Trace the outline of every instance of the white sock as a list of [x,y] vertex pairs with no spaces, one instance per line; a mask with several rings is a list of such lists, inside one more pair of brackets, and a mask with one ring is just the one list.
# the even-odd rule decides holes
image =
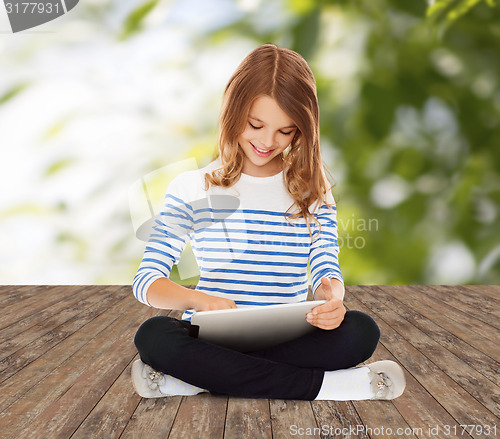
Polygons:
[[373,395],[370,384],[370,378],[369,374],[370,370],[368,367],[360,367],[350,369],[331,371],[325,371],[323,382],[319,392],[315,400],[333,400],[338,401],[361,400],[371,399]]
[[205,390],[180,380],[169,375],[164,374],[165,383],[160,386],[160,390],[165,394],[172,396],[177,395],[195,395],[202,392],[205,392]]

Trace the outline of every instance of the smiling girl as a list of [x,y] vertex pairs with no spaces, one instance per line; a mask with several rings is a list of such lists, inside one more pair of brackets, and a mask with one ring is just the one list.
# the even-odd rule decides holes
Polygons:
[[[319,110],[314,76],[304,59],[294,51],[267,44],[257,48],[245,58],[230,79],[225,90],[219,125],[218,157],[204,169],[182,173],[168,186],[163,213],[150,238],[133,284],[134,296],[143,303],[157,308],[185,310],[182,320],[163,316],[150,319],[142,324],[134,339],[141,358],[134,363],[132,373],[133,386],[141,396],[154,398],[172,395],[190,395],[205,391],[217,394],[256,398],[357,400],[364,399],[392,399],[402,394],[405,385],[404,374],[396,362],[380,361],[366,366],[354,367],[370,358],[378,344],[380,332],[372,317],[358,311],[346,311],[343,303],[344,287],[338,260],[336,206],[322,164],[319,131]],[[308,293],[308,263],[311,269],[313,298],[327,300],[308,314],[307,321],[317,328],[308,335],[261,351],[240,353],[190,336],[190,318],[193,312],[306,301]],[[168,279],[172,267],[178,260],[189,238],[200,269],[200,281],[194,290],[183,287]],[[219,207],[201,208],[195,202],[213,195],[226,195],[238,198],[239,206],[223,223],[212,220]]]

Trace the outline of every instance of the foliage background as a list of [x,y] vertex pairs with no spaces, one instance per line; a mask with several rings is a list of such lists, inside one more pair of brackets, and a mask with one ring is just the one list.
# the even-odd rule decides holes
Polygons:
[[395,0],[242,0],[116,1],[87,0],[59,19],[24,33],[10,34],[6,14],[0,12],[0,282],[6,284],[130,284],[142,256],[144,243],[135,238],[128,205],[128,191],[139,178],[163,166],[192,157],[201,167],[210,161],[217,137],[216,124],[223,87],[236,66],[257,45],[270,42],[299,51],[308,61],[316,76],[321,109],[322,144],[325,162],[335,180],[334,194],[338,206],[342,269],[347,284],[500,283],[500,88],[500,12],[495,2],[474,0],[399,1]]

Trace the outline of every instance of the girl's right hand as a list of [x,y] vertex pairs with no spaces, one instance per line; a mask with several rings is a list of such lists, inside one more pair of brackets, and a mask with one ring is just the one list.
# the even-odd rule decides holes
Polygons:
[[196,302],[194,308],[197,311],[206,311],[228,309],[236,309],[237,307],[234,301],[229,299],[213,296],[202,292],[198,290],[197,291],[200,295],[196,298]]

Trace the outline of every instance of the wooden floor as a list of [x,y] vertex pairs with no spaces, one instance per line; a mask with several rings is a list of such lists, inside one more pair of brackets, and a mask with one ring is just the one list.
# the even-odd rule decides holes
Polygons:
[[346,307],[370,313],[380,326],[382,334],[380,343],[372,360],[392,359],[403,366],[408,380],[404,395],[393,401],[361,401],[357,402],[261,400],[217,397],[208,394],[147,400],[134,393],[130,378],[130,368],[137,355],[132,338],[141,322],[154,315],[169,314],[142,305],[134,299],[129,286],[0,286],[0,438],[7,438],[191,438],[288,438],[292,437],[375,438],[500,438],[500,286],[347,286]]

